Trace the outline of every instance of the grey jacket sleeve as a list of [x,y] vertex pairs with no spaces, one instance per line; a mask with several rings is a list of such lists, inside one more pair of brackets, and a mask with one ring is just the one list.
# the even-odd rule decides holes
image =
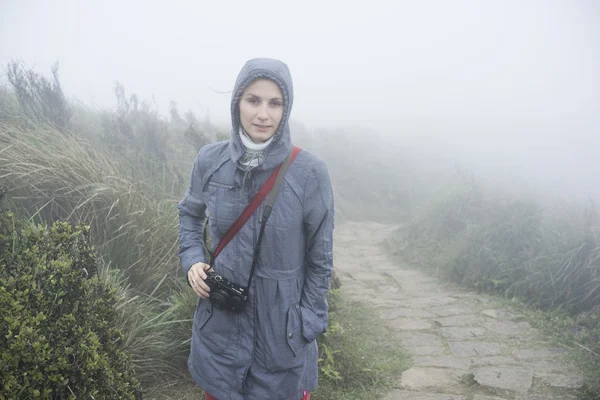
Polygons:
[[324,162],[320,162],[313,167],[313,172],[309,174],[304,193],[304,222],[306,238],[306,279],[302,295],[301,306],[304,338],[310,342],[327,329],[328,323],[328,310],[327,295],[332,274],[333,262],[333,245],[334,207],[333,192],[329,175]]
[[202,189],[201,184],[202,174],[200,170],[200,152],[195,160],[191,175],[189,188],[186,191],[183,199],[178,203],[180,227],[179,230],[179,243],[180,241],[179,254],[180,261],[187,281],[187,274],[191,266],[198,262],[207,262],[204,250],[204,242],[203,235],[206,212],[206,205],[202,195]]

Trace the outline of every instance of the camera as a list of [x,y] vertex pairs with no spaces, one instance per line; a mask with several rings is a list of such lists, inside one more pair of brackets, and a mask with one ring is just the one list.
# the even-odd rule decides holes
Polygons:
[[212,271],[208,271],[205,282],[210,288],[209,299],[216,308],[233,312],[238,314],[242,312],[246,303],[248,297],[246,288],[231,282]]

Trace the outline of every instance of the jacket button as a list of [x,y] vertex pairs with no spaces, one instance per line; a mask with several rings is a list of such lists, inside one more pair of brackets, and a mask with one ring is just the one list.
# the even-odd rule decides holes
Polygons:
[[288,338],[291,339],[293,338],[293,334],[291,331],[288,335]]
[[298,309],[299,307],[299,305],[297,303],[295,307]]

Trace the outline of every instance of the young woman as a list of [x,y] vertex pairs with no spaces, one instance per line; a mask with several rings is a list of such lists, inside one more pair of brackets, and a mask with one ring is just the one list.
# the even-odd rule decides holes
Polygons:
[[266,223],[257,263],[242,313],[217,308],[215,288],[212,297],[207,274],[210,270],[233,284],[244,287],[249,279],[266,199],[261,204],[209,267],[211,255],[202,242],[206,216],[212,252],[271,174],[289,155],[293,147],[288,123],[293,102],[292,78],[286,64],[274,59],[252,59],[245,64],[236,80],[231,103],[232,131],[230,140],[207,145],[200,150],[193,165],[190,185],[179,205],[180,225],[180,260],[190,285],[199,297],[195,313],[188,367],[194,380],[207,394],[207,399],[230,400],[291,400],[308,399],[317,385],[318,374],[316,337],[327,329],[328,321],[327,295],[332,271],[334,212],[333,193],[325,163],[306,150],[301,150],[289,165]]

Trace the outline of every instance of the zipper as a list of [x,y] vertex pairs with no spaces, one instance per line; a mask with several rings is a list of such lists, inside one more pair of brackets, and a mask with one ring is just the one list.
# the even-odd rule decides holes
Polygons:
[[250,361],[244,371],[242,379],[242,392],[245,396],[246,392],[246,382],[249,370],[254,360],[255,356],[257,331],[257,326],[256,322],[258,317],[257,316],[258,309],[257,308],[256,303],[254,303],[254,319],[252,322],[254,326],[254,330],[253,343],[252,351],[250,357]]
[[[242,392],[246,395],[246,388],[245,384],[250,367],[255,357],[256,344],[257,330],[257,325],[256,321],[258,320],[257,312],[258,314],[258,308],[256,302],[253,302],[254,308],[253,319],[252,323],[254,327],[253,345],[252,350],[250,357],[250,361],[243,374],[242,387]],[[256,245],[257,237],[257,220],[254,212],[248,223],[252,226],[253,240],[253,244],[252,248],[254,249]],[[248,202],[252,200],[253,189],[253,185],[250,183],[247,194]],[[250,174],[251,171],[246,171],[244,175],[243,187],[245,181]],[[251,293],[251,289],[252,288],[248,287],[246,292]]]
[[228,189],[233,189],[234,186],[230,185],[228,185],[216,182],[208,181],[209,186],[213,186]]
[[242,186],[243,188],[245,185],[246,180],[250,177],[251,173],[251,170],[246,170],[244,173],[243,177]]

